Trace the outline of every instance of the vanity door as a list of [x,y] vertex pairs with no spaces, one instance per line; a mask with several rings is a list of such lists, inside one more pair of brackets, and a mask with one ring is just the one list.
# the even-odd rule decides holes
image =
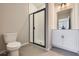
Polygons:
[[61,30],[53,30],[53,35],[52,33],[53,36],[52,41],[52,45],[56,47],[62,48],[63,47],[62,42],[63,44],[61,36],[62,34]]
[[79,36],[78,31],[74,30],[65,30],[64,33],[64,43],[63,48],[70,51],[74,52],[78,52],[79,48],[78,50],[79,37],[78,34]]

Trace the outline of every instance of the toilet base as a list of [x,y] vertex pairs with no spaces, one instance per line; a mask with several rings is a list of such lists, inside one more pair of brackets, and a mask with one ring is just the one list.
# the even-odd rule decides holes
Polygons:
[[10,54],[8,55],[13,56],[19,56],[19,50],[13,50],[15,51],[10,51]]

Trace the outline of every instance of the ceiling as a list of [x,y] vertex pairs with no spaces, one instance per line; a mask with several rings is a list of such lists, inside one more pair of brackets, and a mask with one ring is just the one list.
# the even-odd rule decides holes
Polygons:
[[46,3],[31,3],[35,6],[37,7],[35,8],[39,8],[46,5],[44,4]]

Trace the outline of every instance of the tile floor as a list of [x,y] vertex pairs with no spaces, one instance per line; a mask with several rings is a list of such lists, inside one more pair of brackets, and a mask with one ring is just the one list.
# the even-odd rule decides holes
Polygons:
[[66,50],[55,47],[54,46],[51,50],[55,52],[60,53],[65,56],[79,56],[79,54]]
[[41,47],[34,44],[29,44],[25,46],[23,46],[20,50],[20,56],[79,56],[78,54],[68,51],[58,48],[53,48],[49,51],[48,51]]
[[20,50],[20,56],[35,56],[43,54],[43,53],[48,52],[46,50],[41,47],[38,46],[33,44],[27,44],[29,45],[23,46]]

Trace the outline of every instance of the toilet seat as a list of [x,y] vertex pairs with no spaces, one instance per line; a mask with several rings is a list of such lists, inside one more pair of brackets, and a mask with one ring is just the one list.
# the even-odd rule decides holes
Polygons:
[[7,46],[7,50],[11,50],[10,51],[18,49],[21,47],[21,43],[19,42],[10,42],[12,43],[8,43]]

